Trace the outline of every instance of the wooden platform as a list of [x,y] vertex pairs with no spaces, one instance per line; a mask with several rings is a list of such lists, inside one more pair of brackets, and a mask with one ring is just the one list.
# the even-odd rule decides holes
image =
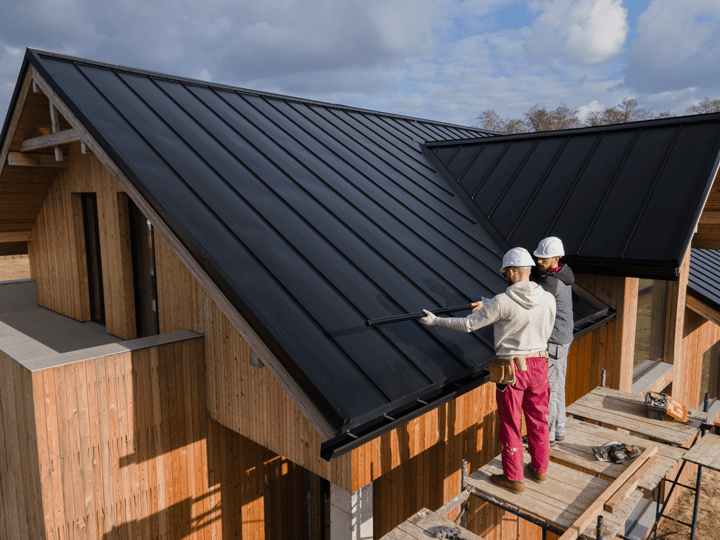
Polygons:
[[[599,475],[607,480],[612,480],[618,477],[625,469],[625,465],[609,462],[597,461],[591,447],[596,447],[612,440],[617,440],[624,443],[638,446],[642,451],[651,444],[648,440],[585,422],[572,418],[568,418],[565,433],[565,439],[556,443],[555,447],[551,447],[551,460],[563,464],[568,464],[582,469],[589,473]],[[683,457],[685,450],[662,443],[657,443],[659,459],[657,464],[649,475],[640,482],[639,487],[647,492],[652,491]]]
[[[430,538],[435,538],[435,533],[443,529],[456,526],[453,522],[425,508],[424,508],[381,538],[381,540],[427,540]],[[461,527],[459,536],[466,540],[484,540],[468,530]]]
[[686,453],[683,459],[690,462],[709,468],[716,471],[720,471],[720,436],[712,434],[707,434],[697,442],[693,448]]
[[[529,479],[525,479],[525,492],[517,493],[498,486],[489,480],[490,474],[502,474],[501,460],[499,456],[468,477],[468,485],[473,489],[564,529],[568,529],[606,489],[611,484],[607,480],[551,462],[547,474],[547,483],[539,484]],[[623,532],[625,523],[633,510],[641,500],[643,494],[636,489],[619,508],[615,513],[602,512],[604,519],[604,534],[606,539],[614,538],[616,534]],[[584,532],[588,538],[595,538],[595,524]],[[525,464],[529,463],[531,457],[525,452]]]
[[[575,418],[592,420],[610,426],[626,429],[647,439],[659,442],[668,445],[689,448],[692,444],[698,431],[693,425],[674,421],[652,419],[647,417],[644,397],[623,392],[608,388],[598,387],[567,407],[567,413]],[[690,409],[689,413],[694,421],[704,420],[707,415],[697,410]]]

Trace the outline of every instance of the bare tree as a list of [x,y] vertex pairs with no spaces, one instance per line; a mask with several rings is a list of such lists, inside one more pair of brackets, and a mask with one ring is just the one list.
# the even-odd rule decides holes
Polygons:
[[689,114],[704,114],[709,113],[720,112],[720,99],[710,100],[710,97],[706,97],[696,105],[689,106],[686,111]]
[[522,133],[526,131],[522,121],[515,119],[504,119],[499,116],[495,110],[490,109],[482,112],[480,114],[477,118],[478,122],[477,127],[501,133],[513,134]]
[[589,126],[594,126],[615,124],[645,120],[655,118],[654,114],[649,110],[640,107],[635,99],[631,98],[627,98],[614,107],[607,108],[601,113],[598,111],[589,111],[586,119],[585,124]]

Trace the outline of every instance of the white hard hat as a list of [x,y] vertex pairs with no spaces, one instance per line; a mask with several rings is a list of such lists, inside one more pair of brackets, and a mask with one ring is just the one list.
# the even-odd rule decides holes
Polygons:
[[559,238],[555,237],[547,237],[541,241],[534,253],[534,257],[543,258],[561,257],[565,255],[563,244]]
[[501,273],[506,267],[528,267],[535,266],[535,263],[529,252],[524,248],[514,248],[506,252],[503,258],[502,265],[500,269]]

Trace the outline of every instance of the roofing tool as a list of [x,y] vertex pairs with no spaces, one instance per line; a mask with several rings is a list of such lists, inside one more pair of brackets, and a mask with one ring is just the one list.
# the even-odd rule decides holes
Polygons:
[[617,464],[622,463],[627,459],[631,459],[637,457],[641,452],[639,448],[635,445],[629,445],[615,441],[609,441],[598,447],[593,447],[592,450],[599,461],[611,461]]
[[435,538],[441,539],[442,538],[447,538],[455,540],[461,540],[462,537],[458,536],[461,532],[461,529],[458,527],[451,527],[449,528],[445,528],[440,530],[435,533]]
[[[386,324],[417,319],[425,316],[425,312],[419,311],[421,312],[410,313],[394,316],[366,320],[366,326],[371,327]],[[473,304],[466,304],[464,305],[453,306],[429,311],[436,315],[442,315],[460,311],[469,311],[473,309]]]

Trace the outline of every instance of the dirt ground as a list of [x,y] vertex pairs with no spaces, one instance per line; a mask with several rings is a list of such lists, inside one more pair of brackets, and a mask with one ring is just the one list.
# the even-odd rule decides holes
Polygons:
[[[702,486],[698,515],[698,526],[696,534],[696,540],[714,540],[720,538],[720,473],[707,469],[703,469]],[[692,515],[694,503],[694,492],[685,489],[670,513],[671,517],[690,523],[692,522]],[[666,540],[684,540],[690,538],[690,528],[667,520],[662,520],[656,538]],[[694,476],[689,485],[695,485],[696,480]]]
[[0,281],[4,281],[30,278],[30,272],[28,256],[26,255],[13,255],[9,256],[0,256]]

